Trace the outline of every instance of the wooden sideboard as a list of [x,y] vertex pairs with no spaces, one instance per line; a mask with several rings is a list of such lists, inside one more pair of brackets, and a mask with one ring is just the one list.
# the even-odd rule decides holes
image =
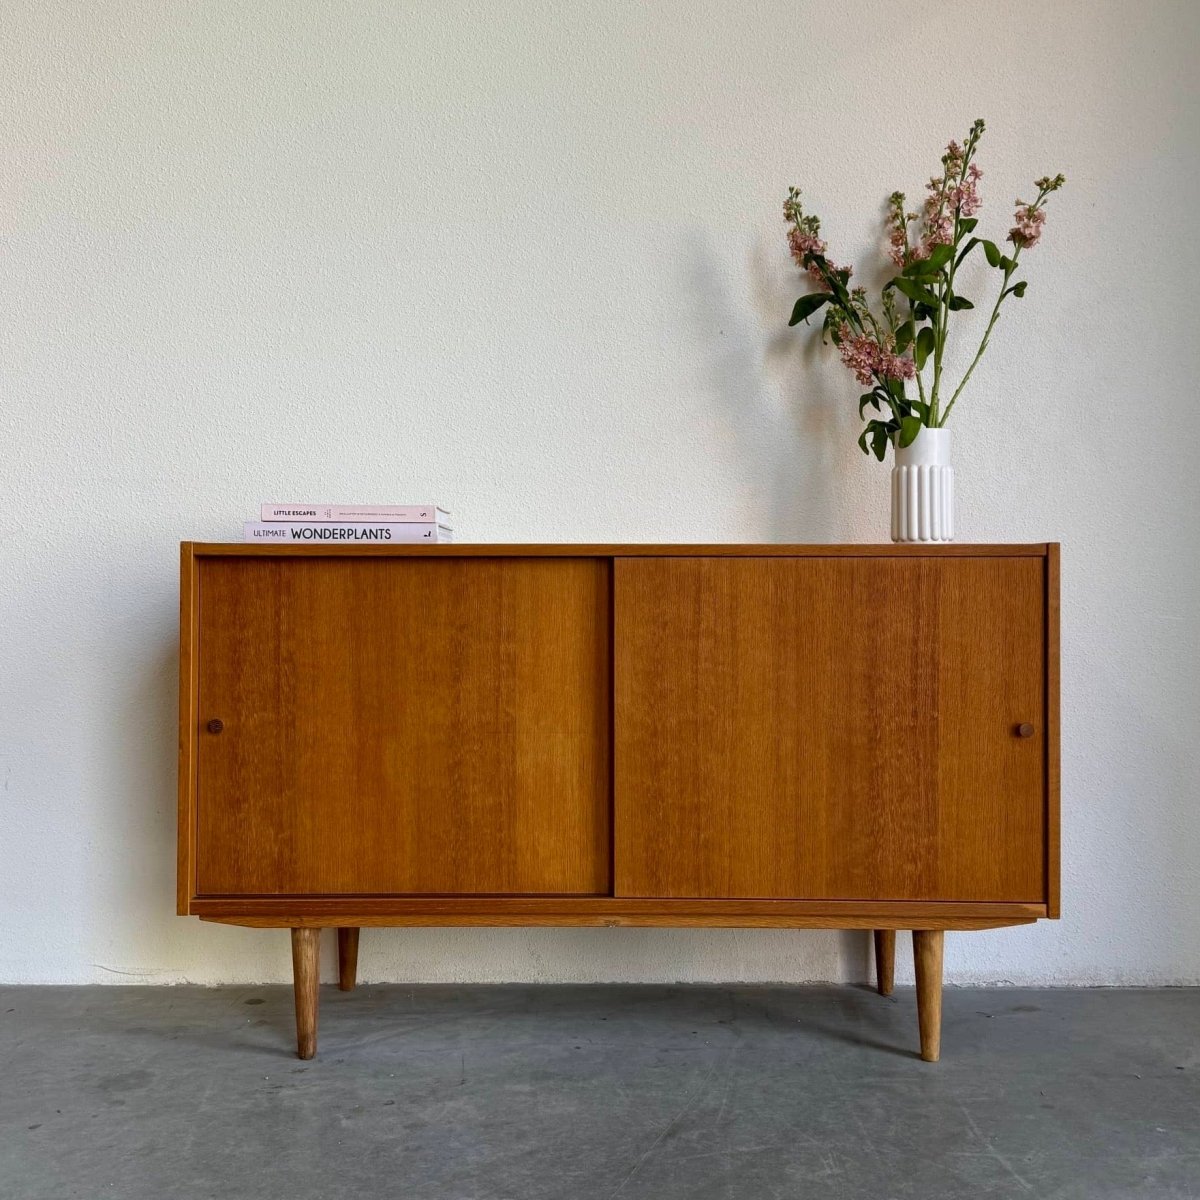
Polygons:
[[214,922],[292,929],[299,1056],[315,1054],[320,928],[338,928],[340,986],[352,988],[361,926],[558,925],[872,929],[880,991],[890,992],[896,929],[913,930],[922,1058],[938,1059],[943,931],[989,929],[1058,916],[1058,546],[500,545],[337,547],[183,543],[181,562],[181,618],[178,912]]

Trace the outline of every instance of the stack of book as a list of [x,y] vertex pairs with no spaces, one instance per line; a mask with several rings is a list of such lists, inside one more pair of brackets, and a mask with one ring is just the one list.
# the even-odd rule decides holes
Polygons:
[[243,539],[248,542],[290,544],[346,544],[449,543],[453,541],[449,512],[435,505],[361,505],[264,503],[261,507],[261,520],[245,522]]

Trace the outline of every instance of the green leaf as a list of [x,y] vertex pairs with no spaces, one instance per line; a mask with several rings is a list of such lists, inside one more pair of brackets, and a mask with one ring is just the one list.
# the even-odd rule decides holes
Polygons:
[[1016,295],[1019,298],[1023,298],[1027,285],[1027,281],[1022,280],[1008,289],[1011,293]]
[[827,311],[822,323],[823,339],[827,333],[835,346],[839,346],[841,342],[839,330],[841,319],[840,315],[832,305]]
[[927,423],[929,415],[929,405],[914,398],[910,403],[911,408],[920,417],[922,424]]
[[935,345],[935,337],[932,329],[928,327],[923,327],[918,334],[914,348],[914,362],[918,371],[922,369],[929,355],[933,352]]
[[870,451],[867,442],[869,432],[869,428],[862,431],[862,433],[858,439],[858,445],[864,454],[869,455]]
[[843,305],[849,306],[849,293],[846,286],[849,276],[849,271],[845,270],[837,271],[832,270],[824,256],[813,255],[811,256],[823,269],[823,278],[827,278],[835,296]]
[[901,354],[911,343],[915,333],[912,320],[905,322],[898,327],[895,332],[895,349],[897,354]]
[[873,391],[860,396],[859,405],[859,417],[862,418],[867,403],[872,404],[876,411],[880,411],[880,405],[879,398]]
[[954,245],[944,244],[934,247],[925,261],[931,267],[935,269],[941,269],[949,263],[954,253]]
[[948,298],[947,305],[948,309],[952,311],[959,311],[974,308],[974,304],[964,297],[956,295],[953,295]]
[[955,263],[956,270],[961,264],[975,246],[981,244],[981,240],[977,238],[972,237],[966,244],[958,256]]
[[936,273],[948,264],[954,253],[954,246],[947,244],[935,246],[926,258],[916,260],[904,268],[903,274],[910,277],[927,275]]
[[907,416],[902,421],[897,444],[902,448],[908,447],[916,438],[922,426],[921,418],[914,416]]
[[888,435],[886,430],[880,423],[875,430],[872,439],[872,450],[879,461],[883,462],[886,455],[888,440]]
[[961,233],[971,233],[978,224],[978,218],[967,218],[960,221],[959,226]]
[[825,304],[832,300],[833,296],[829,293],[813,293],[801,297],[796,301],[788,326],[793,326],[801,321],[805,321]]
[[894,279],[895,287],[911,300],[937,308],[938,300],[934,294],[915,280],[901,276]]
[[1001,255],[998,264],[1007,274],[1016,269],[1016,261],[1004,255]]
[[994,268],[999,266],[1004,256],[994,242],[985,239],[982,243],[984,248],[984,252],[989,265]]

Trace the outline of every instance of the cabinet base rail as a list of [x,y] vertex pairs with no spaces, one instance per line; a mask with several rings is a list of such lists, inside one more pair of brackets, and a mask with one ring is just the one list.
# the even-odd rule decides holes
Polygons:
[[[912,930],[916,979],[916,991],[921,1060],[937,1063],[940,1055],[944,931],[940,929]],[[291,927],[298,1057],[304,1061],[316,1055],[319,1008],[319,966],[320,926]],[[356,982],[359,928],[342,926],[337,929],[339,987],[345,991],[353,989]],[[894,974],[895,930],[876,930],[874,936],[878,990],[885,996],[892,993]]]
[[708,899],[645,899],[607,896],[322,896],[307,894],[300,896],[192,896],[180,910],[205,920],[262,928],[406,926],[542,926],[806,928],[891,930],[932,929],[979,930],[1028,923],[1051,915],[1045,902]]

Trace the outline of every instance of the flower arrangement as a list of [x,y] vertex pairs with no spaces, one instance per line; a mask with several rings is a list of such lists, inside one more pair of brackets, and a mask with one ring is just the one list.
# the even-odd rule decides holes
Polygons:
[[[1062,174],[1035,180],[1036,195],[1032,202],[1017,200],[1014,224],[1008,236],[1013,251],[1007,255],[994,242],[973,236],[981,203],[978,188],[983,174],[974,159],[986,123],[976,119],[962,144],[951,140],[941,160],[942,172],[930,179],[920,212],[908,211],[904,193],[892,192],[887,207],[888,256],[899,272],[882,287],[879,317],[870,308],[865,287],[849,288],[852,269],[829,260],[818,217],[804,212],[798,189],[791,187],[783,207],[792,257],[820,289],[798,298],[788,325],[795,325],[827,306],[821,340],[828,336],[860,385],[868,390],[859,399],[859,417],[870,407],[881,415],[867,420],[858,441],[862,451],[883,460],[890,441],[907,448],[923,427],[940,428],[944,425],[988,345],[1005,299],[1025,296],[1026,280],[1014,280],[1021,252],[1038,245],[1046,219],[1045,201],[1066,182]],[[951,315],[975,306],[956,290],[956,274],[976,247],[980,246],[989,266],[1002,273],[999,292],[974,358],[944,404],[949,385],[943,381],[943,366]],[[915,381],[916,397],[909,395],[905,385]]]

